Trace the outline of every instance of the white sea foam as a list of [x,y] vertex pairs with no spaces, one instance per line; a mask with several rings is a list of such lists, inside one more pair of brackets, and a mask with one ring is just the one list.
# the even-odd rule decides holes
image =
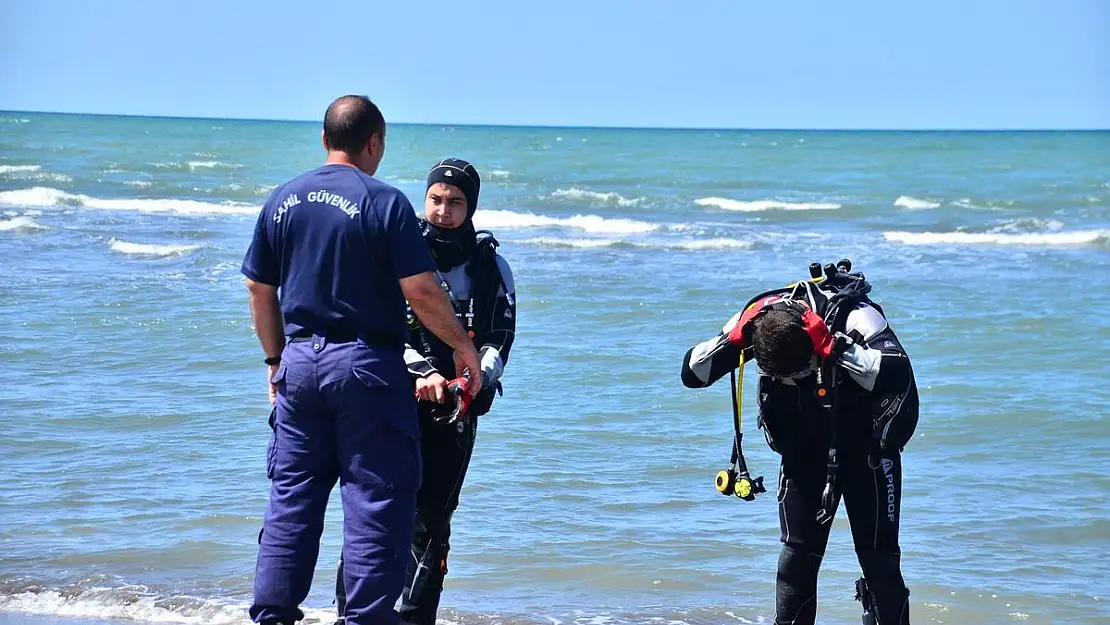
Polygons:
[[109,247],[114,251],[128,255],[139,256],[163,257],[183,254],[204,247],[199,244],[148,244],[129,242],[113,238],[109,242]]
[[1110,230],[1100,229],[1075,231],[1011,233],[998,231],[992,232],[968,232],[964,231],[942,232],[918,232],[890,231],[882,233],[887,241],[911,245],[981,245],[985,244],[1029,246],[1063,246],[1086,245],[1101,243],[1110,243]]
[[953,205],[962,208],[978,210],[990,210],[994,211],[1003,210],[1003,207],[1013,205],[1014,201],[1010,200],[996,201],[987,201],[984,203],[975,203],[969,198],[961,198],[952,202]]
[[696,250],[705,249],[746,249],[753,246],[753,242],[749,241],[727,238],[715,238],[702,240],[684,241],[666,244],[666,247],[674,249]]
[[0,176],[8,178],[29,181],[49,182],[58,183],[69,183],[73,181],[72,177],[65,174],[50,172],[43,172],[41,165],[0,165]]
[[492,170],[488,172],[488,177],[492,179],[505,179],[510,177],[510,172],[506,170]]
[[958,207],[963,208],[980,210],[985,209],[990,207],[980,206],[975,204],[968,198],[962,198],[954,201],[952,204]]
[[0,174],[10,174],[23,173],[36,172],[41,170],[41,165],[0,165]]
[[937,208],[941,206],[940,203],[925,199],[921,199],[904,195],[897,198],[894,202],[894,206],[914,210],[920,210]]
[[31,181],[61,183],[68,183],[73,182],[73,178],[69,175],[52,172],[43,172],[41,165],[0,165],[0,176],[7,178],[26,181]]
[[7,220],[0,220],[0,231],[22,231],[47,229],[49,228],[36,222],[28,216],[18,216]]
[[475,213],[474,218],[475,225],[479,228],[502,229],[510,229],[544,227],[556,227],[580,229],[592,233],[626,234],[647,232],[660,229],[660,225],[635,220],[614,218],[604,218],[593,215],[577,215],[566,218],[560,218],[530,213],[520,213],[503,210],[480,210]]
[[[65,617],[110,620],[123,620],[154,623],[178,623],[186,625],[250,625],[246,605],[181,596],[158,597],[140,585],[120,588],[89,588],[76,593],[47,590],[36,592],[24,592],[0,596],[0,611]],[[305,622],[328,623],[334,620],[334,610],[304,609],[306,616]]]
[[36,172],[21,177],[22,179],[31,181],[55,183],[69,183],[73,182],[73,178],[70,175],[51,172]]
[[1061,231],[1064,227],[1064,223],[1054,219],[1034,218],[1020,218],[1006,221],[988,230],[991,233],[1035,233],[1043,230],[1056,231]]
[[574,188],[568,189],[558,189],[552,193],[552,197],[562,199],[567,199],[580,202],[585,202],[596,204],[608,205],[613,204],[624,207],[635,206],[642,202],[645,198],[625,198],[621,194],[614,192],[600,192]]
[[589,249],[603,248],[620,246],[627,242],[617,239],[582,239],[550,237],[536,237],[538,238],[527,239],[519,241],[520,244],[544,247],[558,248]]
[[161,169],[187,169],[191,171],[195,171],[199,169],[238,169],[243,167],[243,164],[233,163],[228,163],[216,160],[205,160],[203,161],[195,160],[182,163],[177,161],[173,161],[160,163],[148,163],[153,167]]
[[699,198],[694,202],[699,206],[709,206],[731,211],[756,212],[775,209],[784,210],[832,210],[841,208],[842,204],[825,202],[796,202],[777,200],[764,200],[744,201],[718,197]]
[[107,210],[116,210],[146,212],[164,212],[182,214],[213,215],[255,215],[261,207],[242,203],[232,202],[220,203],[178,199],[106,199],[71,193],[52,188],[41,187],[0,192],[0,205],[48,208],[62,206]]
[[227,163],[215,160],[207,160],[205,161],[188,161],[186,164],[190,170],[203,169],[237,169],[243,167],[243,165],[235,163]]
[[520,241],[521,244],[544,247],[581,249],[616,248],[660,249],[693,251],[711,249],[744,249],[749,248],[754,244],[750,241],[724,238],[697,240],[673,241],[634,241],[619,239],[582,238],[539,237]]

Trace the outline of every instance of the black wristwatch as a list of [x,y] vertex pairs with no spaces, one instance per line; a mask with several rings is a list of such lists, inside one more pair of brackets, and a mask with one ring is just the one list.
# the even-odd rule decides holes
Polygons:
[[265,358],[264,363],[271,366],[278,365],[281,361],[281,356],[276,356],[274,357],[269,357]]

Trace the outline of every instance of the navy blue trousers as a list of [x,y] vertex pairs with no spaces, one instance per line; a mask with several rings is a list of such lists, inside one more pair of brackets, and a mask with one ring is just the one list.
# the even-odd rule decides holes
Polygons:
[[396,624],[399,617],[393,608],[402,590],[414,531],[416,494],[421,482],[420,435],[413,384],[404,365],[401,349],[372,347],[361,341],[331,344],[320,336],[305,342],[289,342],[273,379],[278,388],[267,467],[271,481],[270,498],[259,540],[253,603],[248,612],[254,622],[292,624],[304,616],[299,607],[308,595],[317,561],[326,507],[333,487],[338,480],[342,496],[344,583],[347,599],[344,617],[352,625]]

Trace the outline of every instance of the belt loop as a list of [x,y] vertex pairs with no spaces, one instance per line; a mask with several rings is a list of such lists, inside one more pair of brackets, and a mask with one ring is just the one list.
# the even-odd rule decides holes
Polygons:
[[324,349],[327,343],[327,337],[318,333],[314,333],[312,339],[312,346],[314,351],[319,352]]

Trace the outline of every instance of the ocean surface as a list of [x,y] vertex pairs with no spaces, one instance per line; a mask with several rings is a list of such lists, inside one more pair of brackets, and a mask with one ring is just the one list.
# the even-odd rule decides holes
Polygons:
[[[745,502],[717,494],[712,478],[729,460],[731,430],[728,382],[697,392],[681,387],[678,366],[687,347],[712,335],[753,294],[806,276],[808,263],[850,258],[868,277],[914,361],[923,403],[920,425],[904,456],[903,562],[915,623],[1110,623],[1110,367],[1110,133],[811,132],[393,126],[380,175],[422,206],[424,172],[441,157],[457,156],[474,161],[484,180],[476,222],[495,233],[515,275],[519,301],[519,334],[504,377],[505,394],[481,423],[476,452],[457,515],[442,622],[466,624],[657,624],[769,623],[772,619],[779,530],[773,493]],[[38,624],[78,618],[212,624],[247,623],[258,531],[267,499],[264,455],[269,432],[265,374],[239,268],[258,208],[275,185],[323,162],[318,123],[73,116],[0,112],[0,378],[0,622]],[[852,585],[859,574],[842,506],[821,572],[819,623],[859,623]],[[308,611],[311,622],[328,622],[342,527],[337,488],[332,500]],[[755,426],[754,370],[747,373],[745,450],[752,470],[774,485],[778,465]]]

